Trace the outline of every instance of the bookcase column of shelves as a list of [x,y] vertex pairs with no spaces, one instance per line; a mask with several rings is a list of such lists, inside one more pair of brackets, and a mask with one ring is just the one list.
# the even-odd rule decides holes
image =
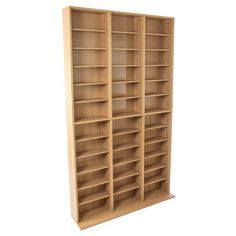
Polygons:
[[173,45],[173,18],[149,16],[138,14],[115,12],[101,10],[66,7],[64,12],[65,54],[67,107],[68,143],[70,176],[72,216],[82,229],[139,209],[174,197],[170,192],[170,168],[172,101]]

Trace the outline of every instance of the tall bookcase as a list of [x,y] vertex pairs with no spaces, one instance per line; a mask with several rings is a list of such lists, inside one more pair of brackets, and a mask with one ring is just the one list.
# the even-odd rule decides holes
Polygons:
[[68,147],[72,216],[81,229],[88,227],[174,197],[170,192],[171,129],[172,121],[173,40],[174,18],[128,13],[73,7],[67,7],[63,9],[64,19],[65,64],[66,82],[66,95],[68,138]]

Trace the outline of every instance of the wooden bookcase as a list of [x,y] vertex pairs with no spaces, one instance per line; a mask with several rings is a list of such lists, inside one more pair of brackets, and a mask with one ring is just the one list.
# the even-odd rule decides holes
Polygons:
[[73,7],[68,7],[63,10],[64,16],[65,62],[68,139],[68,146],[72,216],[81,229],[88,227],[174,197],[170,192],[171,129],[172,119],[173,38],[174,18],[128,13]]

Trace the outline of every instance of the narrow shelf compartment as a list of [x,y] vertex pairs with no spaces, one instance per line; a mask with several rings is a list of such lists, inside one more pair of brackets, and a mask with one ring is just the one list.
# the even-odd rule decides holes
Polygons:
[[160,114],[172,112],[171,111],[170,109],[161,108],[157,108],[155,109],[146,109],[145,112],[146,112],[145,115]]
[[109,166],[107,164],[103,163],[96,163],[96,164],[85,166],[78,167],[78,171],[77,173],[78,175],[88,173],[95,171],[101,170],[109,168]]
[[93,134],[85,135],[77,136],[76,138],[76,142],[80,142],[85,141],[94,140],[104,138],[108,138],[108,135],[104,133],[96,133],[98,134]]
[[163,79],[165,78],[161,79],[163,78],[158,79],[154,78],[155,79],[148,78],[150,79],[146,79],[145,82],[150,82],[148,83],[155,82],[167,82],[170,80],[168,79]]
[[108,117],[101,115],[97,115],[99,116],[94,116],[90,117],[80,118],[75,121],[75,125],[79,124],[83,124],[96,122],[105,121],[109,120]]
[[95,156],[96,155],[108,153],[108,150],[105,148],[98,148],[94,149],[85,151],[78,152],[77,154],[77,158],[83,158],[91,156]]
[[74,86],[92,86],[95,85],[93,86],[98,85],[107,85],[107,82],[105,81],[98,81],[96,82],[86,82],[74,83]]
[[127,170],[129,171],[119,172],[115,174],[114,175],[114,181],[116,181],[126,178],[139,175],[140,173],[139,171],[135,170]]
[[144,184],[145,186],[159,182],[161,182],[167,179],[165,178],[167,177],[163,177],[160,175],[156,175],[158,176],[153,176],[146,178],[145,177]]
[[113,160],[113,166],[115,167],[121,165],[135,162],[139,161],[139,158],[134,156],[128,156],[130,157],[125,157],[117,158]]
[[92,98],[82,99],[74,101],[75,104],[87,103],[98,102],[105,102],[109,100],[106,98],[101,98],[103,97],[99,98]]
[[167,126],[169,125],[160,123],[158,124],[150,124],[145,126],[145,130],[149,130],[158,129],[169,127]]
[[123,129],[118,129],[113,131],[113,136],[121,135],[126,134],[128,134],[140,132],[140,129],[134,128],[127,128]]
[[113,146],[113,151],[119,151],[128,149],[133,148],[139,147],[140,145],[138,143],[134,142],[128,142],[130,143],[126,143],[118,144]]
[[72,28],[72,31],[84,32],[88,32],[101,33],[106,33],[107,31],[106,30],[98,29],[93,29],[79,28]]
[[140,81],[138,80],[116,80],[114,81],[113,79],[112,83],[115,84],[129,84],[136,83],[140,83]]
[[140,32],[126,31],[119,31],[115,30],[117,31],[112,31],[113,34],[123,34],[136,35],[140,35],[141,33]]
[[105,177],[101,177],[99,178],[94,179],[85,181],[81,182],[83,183],[78,184],[78,190],[83,190],[89,188],[95,187],[101,185],[109,183],[109,179],[108,181]]
[[112,48],[113,51],[141,51],[141,49],[137,48]]
[[167,167],[167,165],[160,163],[156,163],[146,166],[145,167],[145,172],[149,172],[150,171],[162,169]]
[[159,33],[152,33],[150,32],[145,34],[148,36],[155,36],[166,37],[171,36],[169,34]]
[[155,150],[153,151],[145,152],[145,159],[159,156],[163,156],[163,155],[167,154],[167,152],[162,150]]
[[79,198],[79,206],[95,201],[106,198],[110,197],[109,196],[109,194],[107,192],[103,191],[101,192],[89,195],[82,197]]
[[125,118],[134,117],[142,116],[142,114],[137,112],[131,111],[127,111],[127,112],[122,110],[120,111],[115,111],[117,112],[113,114],[113,119],[121,119]]
[[140,188],[140,186],[136,183],[129,183],[127,184],[123,184],[125,185],[118,186],[114,188],[114,195],[122,193],[136,189]]
[[169,64],[147,64],[146,67],[165,67],[169,66]]
[[169,50],[170,49],[158,48],[149,48],[144,50],[147,50],[145,51],[156,52],[168,52]]
[[163,142],[167,141],[169,139],[162,137],[155,137],[153,138],[149,138],[145,139],[145,144],[151,144]]
[[92,47],[74,47],[71,49],[76,50],[105,50],[108,48],[104,48]]
[[107,65],[74,65],[73,68],[103,68],[107,67]]
[[167,96],[170,94],[166,93],[147,93],[146,92],[145,97],[160,97]]
[[116,68],[121,67],[139,67],[142,65],[136,64],[122,64],[124,65],[120,64],[115,64],[117,65],[112,65],[112,67],[118,67]]
[[117,96],[112,98],[114,102],[115,99],[116,100],[131,99],[138,99],[141,97],[138,95],[125,95],[121,96]]

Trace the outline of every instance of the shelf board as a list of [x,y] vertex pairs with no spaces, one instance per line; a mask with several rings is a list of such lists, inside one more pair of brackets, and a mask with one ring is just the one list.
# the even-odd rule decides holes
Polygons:
[[167,167],[167,165],[160,163],[156,163],[154,164],[150,164],[152,165],[145,166],[145,171],[143,172],[150,172],[150,171],[162,169]]
[[137,112],[131,111],[130,112],[128,111],[126,112],[122,110],[123,111],[118,111],[113,114],[113,119],[119,119],[133,117],[137,117],[142,116],[142,114]]
[[108,136],[108,135],[104,133],[99,133],[95,134],[85,135],[77,136],[76,138],[76,142],[88,141],[93,140],[105,138],[109,137]]
[[166,178],[158,175],[156,176],[154,176],[147,178],[144,179],[144,184],[145,186],[155,183],[160,182],[166,180]]
[[96,171],[106,169],[110,167],[107,164],[103,163],[95,163],[97,164],[93,164],[91,165],[78,167],[77,174],[78,175],[84,174],[86,173],[90,173]]
[[99,178],[91,180],[83,181],[83,182],[78,184],[78,190],[83,190],[89,188],[94,187],[105,184],[109,183],[109,180],[105,179],[107,178],[102,177],[100,178]]
[[116,181],[126,178],[139,175],[141,173],[136,170],[127,170],[129,171],[119,172],[114,174],[114,181]]
[[169,125],[160,123],[158,124],[154,124],[146,125],[145,128],[146,131],[155,129],[159,129],[169,127],[167,126]]
[[162,150],[155,150],[153,151],[145,152],[144,157],[145,155],[145,159],[155,157],[162,156],[166,154],[167,154],[167,152]]
[[147,32],[146,35],[149,36],[155,36],[166,37],[171,36],[169,34],[161,33],[157,33]]
[[111,82],[114,84],[119,84],[128,83],[126,84],[131,83],[140,83],[140,81],[138,80],[116,80]]
[[72,31],[87,32],[102,33],[108,32],[106,30],[98,29],[92,29],[78,28],[72,28]]
[[105,102],[109,100],[106,98],[101,98],[103,97],[99,98],[93,98],[81,99],[73,102],[76,104],[90,103],[99,102]]
[[169,81],[169,79],[165,79],[159,78],[161,79],[156,78],[158,79],[154,78],[156,79],[149,79],[151,78],[147,79],[146,78],[145,82],[165,82]]
[[153,52],[169,52],[169,49],[155,48],[149,48],[144,50],[147,52],[150,52],[148,51]]
[[149,93],[144,95],[146,96],[144,97],[160,97],[167,96],[170,94],[166,93]]
[[169,64],[147,64],[146,67],[165,67],[169,66]]
[[127,95],[125,95],[121,96],[113,97],[112,100],[114,101],[126,99],[128,100],[129,99],[138,99],[141,97],[138,95],[129,95],[131,96]]
[[115,64],[117,65],[112,65],[112,67],[119,67],[117,68],[122,67],[139,67],[142,65],[136,64]]
[[106,198],[110,197],[109,196],[109,194],[107,192],[103,191],[104,192],[100,192],[95,194],[87,195],[83,197],[80,197],[79,200],[79,206],[82,205],[92,202]]
[[136,183],[127,183],[129,184],[125,184],[120,186],[114,187],[114,195],[115,195],[129,191],[140,188],[140,186]]
[[113,34],[124,34],[137,35],[142,34],[140,32],[128,31],[112,31]]
[[100,116],[95,116],[82,118],[78,119],[75,121],[75,125],[82,124],[93,123],[102,121],[106,121],[109,120],[106,116],[102,116],[102,115]]
[[94,148],[96,149],[88,150],[89,151],[84,151],[77,153],[77,158],[83,158],[96,155],[108,153],[108,150],[104,148]]
[[127,142],[129,143],[125,143],[114,145],[113,146],[113,151],[119,151],[128,149],[133,148],[139,147],[140,145],[138,143],[134,142]]
[[163,142],[167,141],[169,139],[162,137],[154,137],[156,138],[151,138],[145,139],[145,144],[151,144]]
[[105,81],[98,81],[96,82],[86,82],[74,83],[74,86],[84,86],[99,85],[107,85],[107,82]]
[[145,115],[160,114],[172,112],[171,111],[170,109],[160,108],[156,108],[158,109],[146,109],[145,114]]
[[108,48],[104,48],[92,47],[74,47],[71,49],[76,50],[105,50]]
[[73,68],[105,68],[108,66],[106,65],[74,65]]
[[130,163],[139,161],[140,159],[138,157],[132,156],[128,156],[130,157],[125,157],[117,158],[113,160],[113,165],[114,167],[117,166]]
[[139,51],[142,49],[134,48],[112,48],[113,51]]
[[123,129],[118,129],[113,131],[113,136],[121,135],[126,134],[135,133],[140,132],[140,129],[134,128],[127,128]]

